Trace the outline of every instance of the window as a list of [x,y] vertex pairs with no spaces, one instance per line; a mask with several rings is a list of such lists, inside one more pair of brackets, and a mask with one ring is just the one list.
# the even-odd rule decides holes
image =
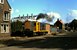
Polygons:
[[36,26],[36,23],[34,23],[34,26]]
[[3,26],[2,24],[1,26]]
[[3,0],[0,1],[3,2]]
[[1,0],[0,0],[0,4],[1,2]]
[[4,0],[0,0],[0,3],[3,4],[4,4]]
[[9,21],[9,15],[10,17],[9,13],[4,13],[3,21],[4,20],[5,21]]
[[6,33],[6,25],[4,25],[4,29]]
[[7,24],[1,24],[1,33],[9,33],[9,25]]
[[7,20],[7,15],[9,14],[5,13],[4,16],[4,20]]

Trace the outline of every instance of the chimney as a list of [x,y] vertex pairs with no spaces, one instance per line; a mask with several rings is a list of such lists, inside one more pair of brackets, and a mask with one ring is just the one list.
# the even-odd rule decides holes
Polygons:
[[33,14],[32,12],[31,17],[33,20]]
[[27,13],[27,18],[29,18],[28,14]]
[[24,18],[24,13],[23,16]]
[[19,14],[18,20],[21,20],[21,16]]
[[20,14],[19,16],[19,20],[21,18]]
[[19,16],[20,18],[20,15]]
[[59,21],[59,18],[56,20]]

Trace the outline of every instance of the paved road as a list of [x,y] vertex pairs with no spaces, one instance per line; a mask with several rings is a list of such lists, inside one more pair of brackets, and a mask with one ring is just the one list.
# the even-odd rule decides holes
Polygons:
[[[63,37],[67,35],[59,36],[60,35],[55,36],[49,35],[47,35],[45,36],[33,37],[22,40],[13,40],[15,39],[9,40],[4,42],[3,44],[7,46],[6,47],[0,48],[0,50],[77,50],[77,37]],[[75,32],[75,34],[76,34],[76,33]],[[70,34],[69,33],[69,35],[70,35]]]
[[13,47],[10,47],[0,48],[0,50],[77,50],[77,49],[67,49],[55,48],[45,49],[33,48],[22,48],[11,46]]

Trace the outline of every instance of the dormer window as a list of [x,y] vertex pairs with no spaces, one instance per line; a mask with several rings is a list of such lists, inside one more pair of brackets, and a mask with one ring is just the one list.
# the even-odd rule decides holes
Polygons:
[[3,4],[4,4],[4,0],[0,0],[0,3]]

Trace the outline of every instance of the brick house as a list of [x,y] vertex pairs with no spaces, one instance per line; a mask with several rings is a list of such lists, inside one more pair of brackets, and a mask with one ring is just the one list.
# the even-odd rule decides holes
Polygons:
[[11,8],[8,2],[8,0],[0,0],[0,34],[3,33],[10,33],[11,29],[10,19],[11,15],[10,16],[11,10]]
[[65,28],[64,24],[62,20],[57,19],[57,20],[54,25],[55,26],[61,30],[64,30]]

